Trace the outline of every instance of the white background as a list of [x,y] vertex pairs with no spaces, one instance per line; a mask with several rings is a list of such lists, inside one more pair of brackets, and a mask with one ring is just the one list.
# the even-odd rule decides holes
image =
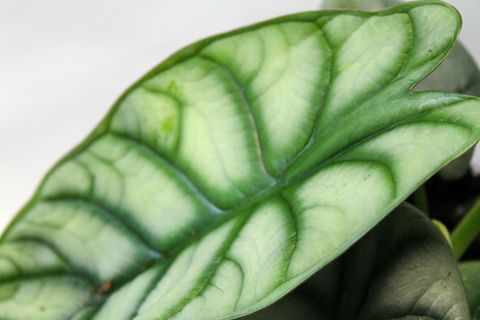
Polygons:
[[[268,18],[300,11],[314,10],[319,7],[321,0],[122,0],[0,0],[0,230],[29,198],[42,177],[53,163],[80,141],[100,120],[120,93],[149,69],[174,51],[191,42],[200,38]],[[480,62],[480,2],[476,0],[449,1],[460,10],[464,18],[464,27],[461,37],[476,59]]]

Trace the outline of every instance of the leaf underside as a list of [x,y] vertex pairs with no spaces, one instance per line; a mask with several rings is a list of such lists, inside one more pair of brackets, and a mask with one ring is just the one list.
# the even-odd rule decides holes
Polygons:
[[297,14],[272,20],[201,41],[180,51],[151,71],[124,94],[93,133],[50,171],[35,195],[5,232],[0,247],[0,315],[6,319],[137,319],[228,319],[255,311],[279,299],[347,249],[432,174],[476,143],[480,135],[480,104],[476,98],[436,92],[412,93],[410,89],[440,63],[455,41],[461,23],[457,11],[442,3],[426,1],[396,7],[379,13],[326,11]]
[[306,320],[350,320],[395,319],[409,320],[418,319],[470,320],[465,293],[455,258],[448,243],[441,232],[422,212],[410,205],[403,204],[390,214],[345,253],[318,272],[298,288],[279,301],[265,309],[243,318],[242,320],[281,320],[285,319]]

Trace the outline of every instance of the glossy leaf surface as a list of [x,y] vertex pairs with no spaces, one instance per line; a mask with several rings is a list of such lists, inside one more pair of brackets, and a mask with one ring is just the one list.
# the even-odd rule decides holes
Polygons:
[[446,55],[458,35],[460,19],[456,11],[445,4],[428,1],[400,6],[380,13],[320,11],[287,16],[207,39],[185,48],[147,74],[121,97],[99,127],[50,172],[31,201],[18,215],[3,236],[0,248],[0,314],[9,319],[153,319],[226,319],[249,313],[273,303],[342,253],[435,172],[476,143],[480,135],[480,103],[476,98],[436,92],[412,93],[409,89],[436,67]]
[[466,291],[471,314],[472,320],[480,320],[480,261],[468,261],[460,263],[460,270],[464,283]]
[[422,319],[469,320],[469,312],[461,277],[454,257],[440,230],[421,212],[410,205],[404,204],[392,212],[377,226],[339,258],[331,263],[286,297],[265,309],[241,319],[244,320],[319,320]]

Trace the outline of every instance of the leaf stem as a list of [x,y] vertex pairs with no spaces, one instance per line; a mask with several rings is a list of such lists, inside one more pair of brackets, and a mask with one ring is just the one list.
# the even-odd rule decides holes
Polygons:
[[451,235],[451,239],[454,253],[457,259],[460,259],[471,244],[480,233],[480,199],[479,199],[457,226],[453,231]]
[[428,216],[429,216],[429,210],[427,193],[426,191],[425,184],[422,185],[412,194],[414,205]]

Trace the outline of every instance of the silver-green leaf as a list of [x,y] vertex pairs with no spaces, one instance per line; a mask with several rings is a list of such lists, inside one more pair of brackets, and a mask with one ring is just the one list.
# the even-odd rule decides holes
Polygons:
[[228,319],[259,310],[282,297],[346,250],[441,167],[470,148],[480,137],[480,102],[477,98],[437,92],[412,93],[411,88],[439,65],[453,45],[460,29],[460,16],[451,6],[435,1],[422,1],[375,13],[355,11],[319,11],[286,16],[204,40],[187,47],[160,64],[125,92],[93,133],[51,170],[34,196],[4,233],[0,246],[0,314],[9,319],[133,319],[137,320],[184,319]]
[[334,320],[407,319],[423,319],[466,320],[470,319],[468,306],[462,281],[456,262],[449,245],[439,229],[421,212],[410,205],[403,204],[386,217],[383,221],[340,257],[321,270],[310,279],[284,298],[267,308],[241,319],[246,320],[277,320],[281,319],[310,320]]
[[[480,96],[480,71],[474,59],[462,43],[459,40],[452,49],[448,57],[443,61],[441,65],[415,87],[416,91],[431,90],[435,90],[458,93],[476,96]],[[350,9],[373,10],[381,10],[402,2],[399,0],[375,0],[371,1],[357,0],[323,0],[322,7],[326,9]],[[448,180],[454,180],[459,179],[465,175],[470,168],[470,163],[473,156],[473,148],[463,155],[450,163],[439,172],[441,177]]]

